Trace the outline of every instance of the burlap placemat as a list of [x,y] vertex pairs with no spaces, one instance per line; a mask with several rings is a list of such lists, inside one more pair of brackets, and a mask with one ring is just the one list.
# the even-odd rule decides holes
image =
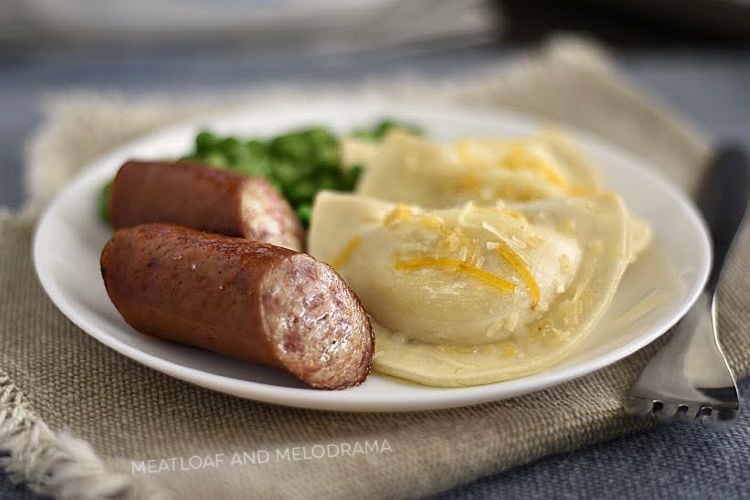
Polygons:
[[[186,498],[347,498],[423,496],[557,452],[571,450],[654,424],[625,417],[621,401],[656,344],[604,370],[552,389],[505,401],[459,409],[400,414],[360,414],[299,410],[238,399],[198,388],[147,369],[104,347],[69,322],[48,299],[37,282],[30,257],[30,241],[36,212],[84,163],[128,139],[171,123],[217,110],[277,99],[304,99],[294,87],[235,96],[221,99],[160,99],[129,101],[111,96],[76,94],[56,99],[48,111],[46,123],[30,144],[28,171],[30,203],[23,215],[0,214],[0,461],[4,467],[35,490],[68,498],[135,498],[171,496]],[[615,70],[605,53],[589,43],[568,39],[554,42],[510,65],[441,84],[408,78],[345,89],[304,89],[307,96],[346,92],[360,96],[480,104],[490,107],[509,107],[592,130],[648,158],[686,189],[694,188],[709,150],[707,141],[677,115],[640,91]],[[721,285],[723,342],[735,372],[744,376],[750,366],[749,335],[740,328],[750,322],[750,284],[744,279],[750,266],[750,233],[746,227]]]

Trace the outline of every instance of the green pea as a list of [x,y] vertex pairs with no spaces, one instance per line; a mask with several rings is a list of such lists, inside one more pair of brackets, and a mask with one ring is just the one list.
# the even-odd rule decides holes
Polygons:
[[342,183],[342,189],[348,191],[354,190],[359,179],[364,169],[360,166],[356,165],[350,167],[345,173],[345,177]]
[[210,132],[206,131],[202,131],[196,136],[195,143],[195,153],[199,156],[203,156],[211,152],[215,148],[216,148],[219,141],[217,137]]
[[111,221],[110,205],[110,201],[112,185],[112,180],[103,186],[100,192],[99,197],[99,213],[101,218],[104,222],[109,224]]
[[272,163],[272,174],[276,179],[280,181],[282,185],[288,186],[294,184],[300,177],[300,172],[296,165],[291,162],[282,160]]
[[324,127],[312,127],[308,129],[307,135],[312,144],[318,147],[323,146],[328,146],[335,145],[338,141],[335,135],[328,129]]
[[404,122],[391,118],[382,120],[371,127],[367,127],[356,129],[352,135],[361,138],[376,141],[382,140],[388,132],[394,129],[401,129],[416,135],[423,135],[424,131],[422,128],[414,124]]
[[321,175],[317,180],[317,185],[320,190],[338,190],[341,183],[339,178],[337,176],[329,175]]
[[328,146],[319,148],[315,151],[314,160],[319,169],[323,171],[334,172],[339,169],[339,154],[336,146]]
[[311,217],[312,207],[312,203],[304,203],[297,206],[296,212],[305,227],[308,227]]
[[294,161],[300,161],[306,159],[309,153],[309,149],[308,145],[304,139],[295,134],[289,134],[272,140],[271,145],[271,150],[272,154],[284,159]]
[[245,146],[251,156],[264,156],[264,157],[268,156],[268,147],[265,142],[260,140],[255,139],[253,140],[247,141]]
[[213,167],[221,169],[226,168],[228,164],[227,159],[222,153],[215,151],[207,154],[203,156],[203,161]]
[[250,176],[270,177],[270,167],[267,159],[257,159],[255,160],[248,160],[237,165],[233,168],[238,172]]
[[309,202],[314,196],[318,189],[315,183],[308,179],[304,179],[289,187],[288,191],[291,199],[297,202]]

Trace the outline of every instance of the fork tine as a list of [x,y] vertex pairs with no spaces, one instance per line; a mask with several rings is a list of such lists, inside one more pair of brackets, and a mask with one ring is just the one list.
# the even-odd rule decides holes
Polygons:
[[720,406],[712,410],[710,417],[712,421],[718,424],[729,424],[733,423],[736,419],[739,413],[739,406],[734,406],[729,405],[727,406]]
[[669,402],[658,402],[654,404],[654,413],[659,420],[665,423],[674,420],[677,414],[679,407],[677,404]]
[[711,408],[694,403],[689,404],[685,403],[670,402],[666,403],[658,402],[661,404],[654,404],[654,411],[660,421],[664,422],[673,421],[678,421],[689,422],[701,418],[702,411],[709,416],[711,412]]
[[674,418],[678,420],[685,421],[689,421],[694,419],[699,411],[700,407],[696,405],[679,404],[675,413]]
[[733,423],[739,413],[739,404],[724,403],[712,405],[708,403],[692,401],[687,402],[652,399],[640,396],[636,397],[631,395],[626,401],[626,410],[629,414],[643,417],[651,415],[655,416],[660,422],[665,423],[676,421],[690,422],[697,421],[707,425],[720,427]]
[[697,421],[707,425],[718,426],[724,426],[733,423],[739,413],[739,406],[725,405],[714,407],[706,404],[694,403],[688,404],[684,403],[655,401],[653,407],[653,412],[661,422],[682,421],[686,422]]
[[650,414],[654,411],[654,405],[656,401],[646,398],[631,396],[625,401],[625,408],[628,414],[644,417]]
[[700,407],[700,408],[695,418],[699,420],[705,424],[707,423],[711,420],[709,419],[716,418],[712,416],[713,412],[713,408],[710,406],[704,405]]

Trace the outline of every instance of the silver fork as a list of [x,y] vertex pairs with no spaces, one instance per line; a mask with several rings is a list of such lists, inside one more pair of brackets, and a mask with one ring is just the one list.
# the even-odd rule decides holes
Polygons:
[[640,416],[653,414],[663,421],[700,421],[710,425],[724,425],[733,423],[739,414],[740,403],[734,377],[720,346],[718,335],[716,290],[724,262],[746,210],[748,198],[748,156],[741,147],[724,146],[719,148],[710,168],[698,200],[713,237],[714,263],[706,287],[692,307],[674,328],[672,338],[653,358],[640,375],[624,405],[627,413]]

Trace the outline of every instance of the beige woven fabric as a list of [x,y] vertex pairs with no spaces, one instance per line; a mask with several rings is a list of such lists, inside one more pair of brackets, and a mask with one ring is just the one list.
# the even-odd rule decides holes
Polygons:
[[[31,205],[26,217],[3,215],[0,219],[0,395],[0,424],[0,449],[9,433],[3,434],[2,425],[18,424],[14,435],[27,433],[45,423],[53,430],[64,429],[89,442],[102,459],[102,468],[121,473],[116,491],[136,497],[161,491],[183,498],[323,498],[412,497],[426,495],[554,453],[570,450],[653,425],[649,422],[624,417],[621,401],[643,365],[658,345],[651,346],[621,362],[583,378],[551,389],[506,401],[459,409],[401,414],[360,414],[299,410],[238,399],[191,386],[141,366],[103,346],[70,323],[48,299],[36,281],[30,256],[33,214],[83,164],[121,142],[179,120],[228,107],[277,98],[305,100],[290,88],[235,96],[216,102],[181,99],[128,102],[114,97],[78,94],[60,99],[50,108],[46,126],[31,143],[29,169]],[[613,69],[607,57],[594,46],[574,40],[559,40],[508,68],[490,68],[484,73],[438,86],[411,77],[347,90],[374,98],[383,95],[426,101],[452,101],[489,107],[509,107],[591,129],[653,160],[687,190],[694,186],[708,151],[707,142],[681,119],[638,91]],[[739,328],[750,323],[750,283],[743,279],[750,269],[750,232],[746,228],[721,286],[723,341],[736,374],[746,375],[750,366],[749,333]],[[36,482],[40,489],[64,495],[63,489],[16,467],[21,478]],[[84,471],[69,480],[80,492],[103,486],[83,482]],[[147,474],[148,461],[177,471]],[[367,452],[344,456],[343,450],[359,445]],[[264,461],[264,451],[270,454],[266,463],[248,463],[248,456]],[[313,97],[333,90],[307,90]],[[324,448],[325,458],[303,459],[320,454]],[[75,462],[76,453],[70,451],[68,462]],[[7,417],[15,410],[18,422]]]

